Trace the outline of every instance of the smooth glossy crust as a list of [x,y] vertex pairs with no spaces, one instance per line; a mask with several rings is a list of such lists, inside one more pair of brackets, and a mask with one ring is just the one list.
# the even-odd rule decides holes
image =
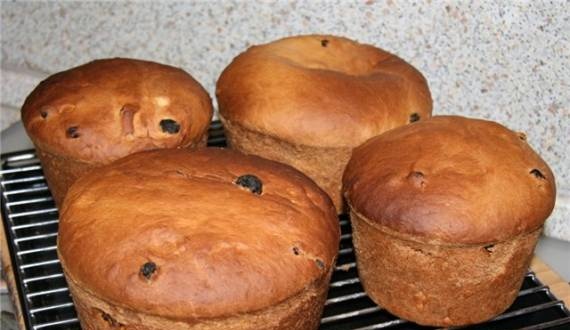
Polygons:
[[406,124],[411,120],[428,118],[431,114],[432,102],[427,84],[423,76],[412,66],[396,56],[369,45],[361,44],[345,38],[326,35],[310,35],[286,38],[264,45],[252,47],[235,58],[223,72],[217,83],[217,97],[221,116],[227,121],[238,123],[246,128],[296,144],[324,147],[350,147],[358,145],[373,136],[392,128]]
[[344,194],[353,211],[365,217],[385,231],[408,239],[453,244],[469,244],[502,241],[539,228],[552,211],[555,198],[555,180],[549,167],[528,145],[523,135],[515,133],[497,123],[454,116],[440,116],[421,122],[395,129],[372,139],[355,149],[345,172],[343,180]]
[[206,91],[189,74],[178,68],[147,61],[117,58],[97,60],[51,76],[39,84],[26,100],[22,108],[22,119],[29,136],[37,147],[54,154],[92,163],[106,163],[137,151],[161,148],[185,147],[200,141],[206,132],[212,116],[211,100]]
[[[171,149],[134,154],[90,173],[77,181],[68,192],[61,214],[58,248],[66,272],[77,284],[97,297],[127,308],[154,315],[186,320],[217,317],[258,310],[275,304],[299,293],[330,270],[335,260],[339,239],[339,225],[332,202],[310,179],[290,167],[253,156],[244,156],[234,151],[219,149],[202,149],[194,151]],[[234,183],[243,174],[254,175],[262,181],[263,192],[259,195]],[[156,270],[146,277],[140,274],[141,267],[148,262],[156,263]]]

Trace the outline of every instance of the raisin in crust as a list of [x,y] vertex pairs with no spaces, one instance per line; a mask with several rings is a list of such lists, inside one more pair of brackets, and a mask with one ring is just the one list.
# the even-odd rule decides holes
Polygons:
[[115,58],[98,60],[52,75],[38,85],[27,98],[22,108],[22,120],[26,130],[37,149],[44,168],[54,166],[46,170],[46,178],[58,206],[63,198],[68,187],[67,181],[73,181],[86,171],[138,151],[162,148],[188,148],[204,144],[212,113],[211,99],[199,83],[181,69],[152,62],[130,59]]
[[454,116],[439,116],[387,132],[368,141],[354,150],[343,178],[345,198],[350,207],[357,264],[363,287],[373,300],[396,315],[421,324],[436,326],[457,326],[482,322],[506,310],[516,297],[544,222],[552,211],[556,194],[554,177],[549,167],[518,134],[497,123]]
[[151,151],[131,155],[96,170],[79,179],[71,188],[64,202],[59,230],[58,251],[83,324],[95,328],[105,324],[121,324],[128,329],[234,329],[237,325],[241,329],[315,329],[326,297],[327,286],[336,258],[340,234],[335,209],[327,195],[303,174],[288,166],[253,156],[246,156],[231,150],[205,148],[192,151],[175,149]]
[[292,165],[312,178],[333,200],[338,211],[342,211],[341,176],[352,149],[372,137],[390,129],[431,117],[432,102],[428,85],[422,74],[411,65],[400,58],[380,49],[344,38],[325,35],[307,35],[287,38],[251,48],[236,57],[220,76],[216,92],[220,113],[231,147],[246,153],[255,154]]

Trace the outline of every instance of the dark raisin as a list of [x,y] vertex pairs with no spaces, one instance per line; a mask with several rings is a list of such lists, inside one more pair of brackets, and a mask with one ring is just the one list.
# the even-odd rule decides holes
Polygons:
[[78,131],[78,127],[77,126],[73,126],[68,128],[67,128],[66,132],[66,136],[69,138],[73,138],[73,139],[81,137]]
[[101,311],[101,315],[102,319],[106,322],[112,327],[121,327],[124,326],[113,318],[113,317],[106,313]]
[[45,119],[46,117],[47,119],[48,113],[45,109],[41,109],[43,110],[40,110],[40,116]]
[[319,259],[315,259],[315,262],[318,268],[323,269],[324,269],[325,265],[323,261]]
[[420,120],[420,115],[417,113],[412,113],[409,118],[409,122],[411,123],[416,122]]
[[324,40],[321,40],[321,46],[323,47],[327,47],[329,42],[330,41],[326,39],[322,39]]
[[292,250],[295,255],[300,255],[300,249],[297,247],[293,247]]
[[519,132],[518,135],[520,140],[525,141],[527,140],[527,137],[525,133],[521,132]]
[[262,193],[262,183],[260,179],[253,175],[248,174],[238,177],[235,183],[249,190],[253,193],[259,195]]
[[150,279],[152,275],[156,272],[157,267],[155,263],[153,262],[147,262],[141,266],[140,270],[140,274],[147,279]]
[[546,179],[546,178],[540,170],[536,169],[532,169],[530,172],[530,174],[534,175],[536,178],[541,179]]
[[171,134],[175,134],[179,132],[180,130],[180,124],[179,124],[175,121],[171,119],[164,119],[160,121],[160,125],[163,132]]
[[492,244],[484,246],[484,248],[489,254],[493,252],[494,250],[494,244]]

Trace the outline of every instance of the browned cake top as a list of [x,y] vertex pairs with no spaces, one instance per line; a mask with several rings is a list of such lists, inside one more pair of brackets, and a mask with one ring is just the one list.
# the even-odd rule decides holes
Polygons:
[[344,38],[326,35],[309,35],[286,38],[264,45],[252,47],[235,58],[223,72],[217,84],[217,97],[221,115],[224,119],[255,131],[263,133],[297,144],[325,147],[353,147],[378,134],[392,128],[431,116],[432,102],[426,81],[420,72],[400,58],[375,47]]
[[457,244],[468,244],[501,241],[540,228],[553,209],[555,197],[555,180],[549,166],[528,146],[524,135],[515,133],[497,123],[454,116],[439,116],[428,120],[392,130],[370,140],[354,150],[343,179],[345,195],[352,209],[373,223],[395,233],[415,240]]
[[27,98],[22,108],[22,121],[33,143],[48,152],[88,162],[105,163],[137,151],[159,148],[185,147],[199,141],[207,130],[212,114],[211,99],[199,83],[181,69],[146,61],[116,58],[112,59],[97,60],[63,72],[55,74],[41,82]]
[[167,149],[134,154],[90,173],[77,181],[66,196],[61,214],[58,249],[65,271],[74,281],[97,297],[128,308],[150,314],[185,320],[218,317],[263,309],[295,295],[328,272],[334,261],[339,244],[339,225],[332,202],[311,180],[291,167],[253,156],[244,156],[234,151],[206,148],[194,151]]

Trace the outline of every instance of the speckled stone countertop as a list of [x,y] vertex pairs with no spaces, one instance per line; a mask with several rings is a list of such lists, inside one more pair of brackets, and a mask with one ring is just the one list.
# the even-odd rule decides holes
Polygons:
[[570,92],[569,1],[514,1],[500,5],[490,1],[427,1],[419,3],[388,1],[256,1],[214,1],[158,2],[88,2],[2,2],[2,97],[1,124],[2,130],[19,119],[18,110],[25,97],[38,82],[49,74],[98,58],[122,56],[147,59],[182,67],[202,83],[213,96],[216,78],[232,58],[250,46],[289,35],[313,33],[327,33],[341,35],[384,48],[399,55],[420,69],[428,80],[434,99],[434,114],[457,114],[495,120],[517,131],[526,132],[529,142],[551,166],[556,174],[558,190],[557,206],[546,227],[546,235],[570,240]]

